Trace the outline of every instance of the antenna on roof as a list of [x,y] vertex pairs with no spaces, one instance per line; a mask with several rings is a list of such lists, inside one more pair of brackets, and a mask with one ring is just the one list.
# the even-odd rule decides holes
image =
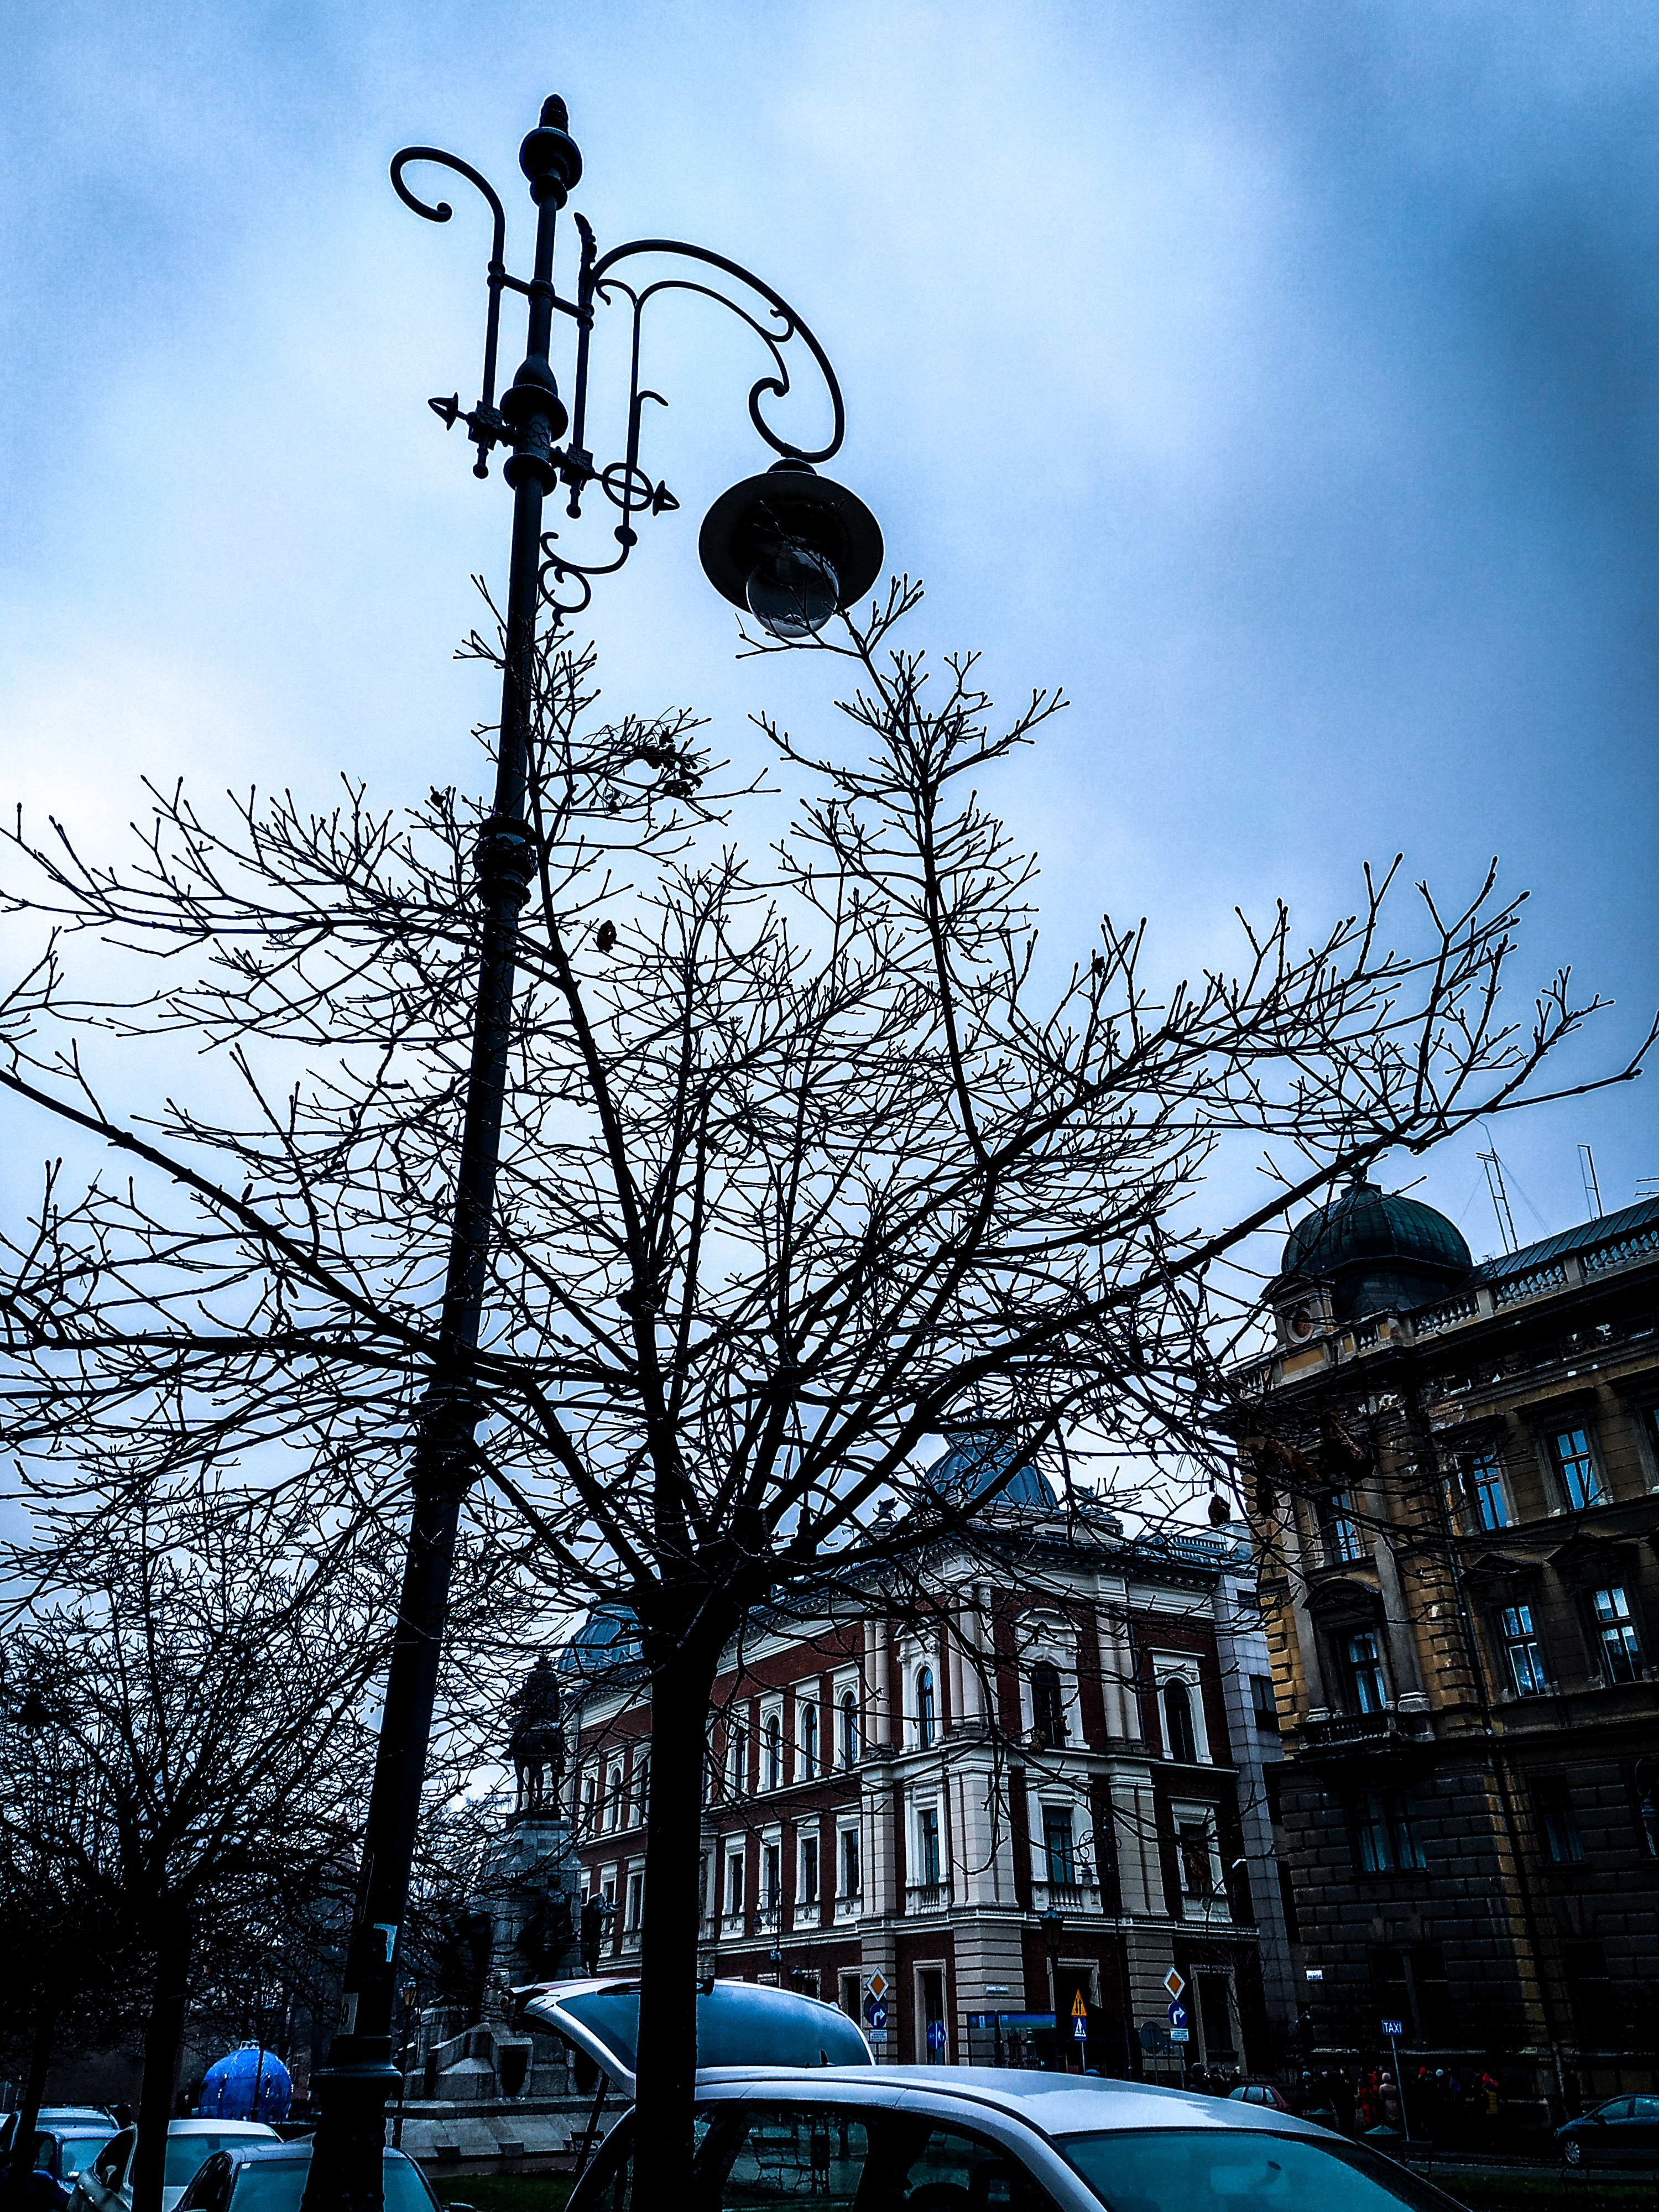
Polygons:
[[1500,1234],[1504,1237],[1505,1252],[1513,1253],[1519,1248],[1498,1157],[1493,1151],[1478,1152],[1477,1156],[1484,1166]]
[[1578,1146],[1586,1202],[1592,1218],[1600,1218],[1604,1212],[1591,1147],[1581,1142]]

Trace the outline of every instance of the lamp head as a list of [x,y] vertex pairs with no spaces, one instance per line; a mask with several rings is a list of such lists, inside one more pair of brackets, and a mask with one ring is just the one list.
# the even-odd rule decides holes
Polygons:
[[833,615],[867,591],[880,569],[884,550],[876,519],[854,495],[817,473],[803,460],[785,458],[761,475],[743,480],[717,500],[704,520],[699,541],[700,558],[712,584],[731,603],[751,611],[773,638],[793,643],[818,633]]

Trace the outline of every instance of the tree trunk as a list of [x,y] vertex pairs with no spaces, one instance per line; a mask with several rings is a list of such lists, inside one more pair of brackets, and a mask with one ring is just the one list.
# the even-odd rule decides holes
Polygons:
[[644,2206],[670,2206],[684,2197],[690,2169],[696,2045],[696,1987],[701,1903],[697,1892],[704,1750],[709,1702],[720,1649],[700,1641],[692,1648],[679,1648],[652,1677],[653,1707],[643,1911],[633,2203]]
[[174,1908],[159,1917],[155,1971],[145,2031],[143,2072],[137,2121],[137,2138],[131,2171],[131,2212],[161,2212],[167,2127],[173,2114],[179,2055],[189,1993],[191,1932],[187,1917]]
[[34,2017],[28,2071],[24,2094],[14,2126],[5,2193],[9,2203],[21,2204],[33,2166],[33,2149],[55,2037],[58,2001],[51,1990],[44,1988],[40,1993]]

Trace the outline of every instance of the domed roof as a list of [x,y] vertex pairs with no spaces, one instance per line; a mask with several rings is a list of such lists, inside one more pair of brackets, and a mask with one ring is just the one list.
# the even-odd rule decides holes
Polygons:
[[1474,1268],[1469,1249],[1455,1226],[1436,1209],[1360,1180],[1351,1183],[1338,1198],[1297,1223],[1285,1245],[1282,1274],[1268,1295],[1291,1291],[1296,1279],[1313,1279],[1331,1284],[1334,1318],[1342,1322],[1386,1310],[1408,1311],[1443,1297],[1449,1288],[1467,1283]]
[[608,1668],[637,1663],[641,1657],[640,1627],[632,1612],[622,1607],[602,1605],[595,1608],[563,1649],[556,1666],[560,1675],[603,1673]]
[[[987,1425],[945,1431],[951,1449],[925,1472],[923,1480],[935,1493],[966,1501],[978,1498],[994,1483],[1019,1449],[1013,1439]],[[1037,1467],[1029,1464],[1014,1474],[996,1494],[993,1504],[1048,1513],[1058,1510],[1058,1501],[1049,1481]]]
[[1322,1279],[1364,1261],[1401,1261],[1460,1276],[1473,1271],[1474,1262],[1468,1246],[1454,1224],[1431,1207],[1409,1197],[1385,1192],[1367,1182],[1352,1182],[1336,1200],[1297,1223],[1285,1245],[1282,1272]]

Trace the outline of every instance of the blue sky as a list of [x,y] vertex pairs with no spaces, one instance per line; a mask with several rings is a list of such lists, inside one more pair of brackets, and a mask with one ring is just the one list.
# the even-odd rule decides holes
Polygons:
[[[388,797],[479,775],[465,733],[491,701],[449,651],[473,619],[470,573],[504,574],[507,500],[425,410],[428,392],[475,392],[485,234],[464,209],[447,232],[417,222],[392,198],[386,164],[410,140],[447,145],[489,171],[508,198],[520,263],[531,230],[514,155],[547,91],[564,93],[588,167],[578,199],[605,246],[642,233],[690,238],[749,263],[799,304],[840,368],[851,422],[841,471],[880,514],[892,562],[927,580],[921,639],[982,648],[994,690],[1061,681],[1075,703],[1051,744],[998,796],[1045,865],[1045,926],[1056,943],[1085,945],[1100,910],[1151,917],[1166,965],[1219,953],[1233,908],[1288,896],[1310,937],[1352,903],[1362,860],[1405,859],[1448,897],[1472,888],[1491,853],[1532,896],[1518,983],[1565,963],[1617,1002],[1570,1068],[1613,1063],[1659,1000],[1653,919],[1659,452],[1659,18],[1642,4],[1186,4],[719,5],[170,5],[64,0],[13,17],[5,77],[0,703],[5,799],[65,813],[95,845],[139,809],[138,773],[211,785],[284,782],[319,799],[343,769]],[[720,489],[763,460],[743,410],[744,356],[689,313],[663,325],[652,379],[671,397],[647,458],[681,496],[595,610],[612,704],[703,708],[734,750],[763,703],[802,725],[829,712],[824,663],[735,663],[732,616],[696,569],[696,520]],[[1659,1168],[1649,1085],[1632,1086],[1500,1131],[1522,1239],[1583,1218],[1577,1143],[1591,1143],[1609,1209]],[[1397,1170],[1490,1251],[1497,1236],[1473,1139]]]

